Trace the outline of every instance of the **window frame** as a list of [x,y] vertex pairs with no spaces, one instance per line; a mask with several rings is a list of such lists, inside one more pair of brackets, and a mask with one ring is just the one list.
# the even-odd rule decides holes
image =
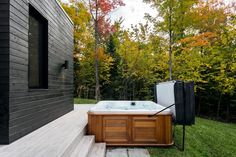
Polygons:
[[[48,89],[48,21],[38,10],[37,11],[33,5],[29,4],[29,16],[28,21],[29,19],[28,38],[28,88],[31,89]],[[38,63],[39,61],[38,70],[38,78],[39,82],[37,86],[30,85],[30,79],[34,79],[30,77],[30,52],[32,47],[30,45],[31,40],[30,39],[30,18],[31,16],[37,20],[40,23],[38,33],[42,35],[42,37],[40,37],[37,39],[39,43],[38,45],[42,47],[38,48]]]

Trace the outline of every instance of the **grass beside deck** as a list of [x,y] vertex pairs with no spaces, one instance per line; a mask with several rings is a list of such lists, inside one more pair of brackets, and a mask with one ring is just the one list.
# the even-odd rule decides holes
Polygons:
[[98,102],[96,100],[92,99],[84,99],[78,98],[74,98],[74,104],[95,104]]
[[[186,139],[185,150],[186,151],[182,152],[176,149],[176,147],[162,148],[149,148],[149,151],[152,157],[236,157],[236,124],[230,124],[208,120],[200,118],[196,118],[196,124],[190,127],[186,127]],[[179,146],[182,141],[182,132],[181,127],[176,128],[175,140]]]

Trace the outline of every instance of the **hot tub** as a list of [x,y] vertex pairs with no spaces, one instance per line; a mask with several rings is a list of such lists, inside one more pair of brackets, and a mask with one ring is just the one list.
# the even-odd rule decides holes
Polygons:
[[167,109],[157,115],[153,116],[152,115],[161,110],[166,108],[162,106],[151,101],[101,101],[97,103],[95,107],[91,108],[88,114],[88,135],[95,135],[96,142],[105,142],[109,146],[149,146],[169,146],[173,144],[172,131],[172,115],[169,109]]

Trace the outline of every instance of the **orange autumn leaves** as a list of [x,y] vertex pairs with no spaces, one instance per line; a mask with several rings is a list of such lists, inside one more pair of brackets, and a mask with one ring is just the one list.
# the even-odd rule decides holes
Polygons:
[[184,50],[190,50],[191,48],[198,47],[206,47],[211,46],[211,43],[215,41],[216,39],[217,41],[217,37],[216,33],[212,32],[204,32],[206,33],[202,33],[194,36],[184,38],[179,41],[179,42],[181,45],[181,49]]
[[215,41],[219,41],[220,36],[222,33],[222,28],[227,25],[228,19],[232,14],[232,9],[236,6],[232,3],[231,5],[227,5],[224,0],[209,0],[207,1],[203,0],[199,0],[197,4],[191,9],[189,14],[190,18],[191,27],[193,27],[189,29],[193,29],[197,30],[197,31],[177,41],[181,46],[182,51],[183,50],[190,50],[193,48],[202,47],[200,48],[207,47],[211,47],[212,45]]

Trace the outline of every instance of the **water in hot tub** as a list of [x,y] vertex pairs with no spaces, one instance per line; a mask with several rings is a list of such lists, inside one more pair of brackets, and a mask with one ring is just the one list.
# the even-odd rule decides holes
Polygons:
[[98,103],[98,107],[99,109],[112,110],[152,110],[163,109],[164,107],[155,103],[151,101],[101,101]]

